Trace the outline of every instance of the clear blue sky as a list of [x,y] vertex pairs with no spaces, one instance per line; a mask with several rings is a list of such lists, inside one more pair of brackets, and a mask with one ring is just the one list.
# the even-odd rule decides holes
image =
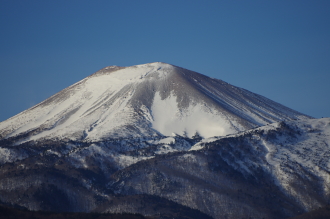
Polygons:
[[262,95],[296,110],[314,117],[330,117],[330,1],[294,0],[253,1],[217,0],[103,0],[0,0],[0,67],[1,73],[0,96],[0,122],[38,103],[59,91],[104,67],[111,65],[128,66],[158,61],[174,64],[224,81]]

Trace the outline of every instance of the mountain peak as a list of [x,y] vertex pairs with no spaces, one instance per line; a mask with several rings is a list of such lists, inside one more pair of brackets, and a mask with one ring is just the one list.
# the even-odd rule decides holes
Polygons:
[[221,136],[235,133],[273,122],[310,117],[290,109],[266,98],[243,89],[231,85],[220,80],[210,78],[204,75],[182,68],[161,62],[155,62],[129,67],[109,66],[102,69],[79,82],[65,89],[37,105],[5,121],[0,124],[0,135],[6,138],[29,133],[25,141],[43,138],[50,139],[56,138],[65,139],[97,141],[110,138],[136,137],[165,135],[169,137],[173,133],[178,135],[191,137],[198,132],[202,137]]
[[173,65],[163,62],[152,62],[150,63],[140,64],[136,66],[173,66]]
[[[178,68],[177,67],[170,64],[165,63],[161,62],[152,62],[154,63],[149,63],[131,66],[126,67],[116,66],[117,65],[109,66],[103,68],[90,76],[91,77],[99,76],[112,74],[113,78],[114,77],[118,79],[125,80],[133,80],[145,78],[147,75],[151,75],[155,73],[159,76],[166,76],[168,72],[169,73],[173,73],[174,68]],[[117,72],[117,71],[122,70],[123,70],[126,69],[126,71]],[[113,74],[112,73],[116,72],[116,75]],[[158,74],[161,73],[163,74]]]

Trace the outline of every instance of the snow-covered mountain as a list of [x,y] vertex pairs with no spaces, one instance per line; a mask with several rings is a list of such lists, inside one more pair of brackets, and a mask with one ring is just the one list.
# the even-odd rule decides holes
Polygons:
[[330,118],[315,119],[290,109],[266,98],[217,79],[213,79],[195,72],[164,63],[151,63],[129,67],[107,67],[58,93],[37,105],[5,121],[0,124],[0,203],[22,206],[32,210],[103,212],[119,213],[124,212],[138,213],[156,218],[269,218],[274,219],[292,216],[330,204]]
[[259,95],[231,85],[218,79],[213,79],[198,73],[168,64],[157,62],[148,64],[126,67],[109,66],[54,95],[41,103],[5,121],[0,124],[0,138],[7,138],[29,133],[21,142],[32,140],[49,139],[63,139],[93,141],[98,141],[112,138],[156,136],[169,136],[173,134],[189,137],[194,136],[197,132],[201,137],[222,136],[239,132],[277,121],[306,118],[311,118]]

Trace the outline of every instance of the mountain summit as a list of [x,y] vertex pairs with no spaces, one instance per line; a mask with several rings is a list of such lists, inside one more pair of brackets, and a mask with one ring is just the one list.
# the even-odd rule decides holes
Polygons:
[[183,68],[160,62],[146,64],[127,67],[110,66],[102,69],[84,79],[61,91],[33,107],[5,121],[0,124],[0,137],[5,138],[12,137],[22,134],[27,134],[25,141],[43,139],[60,139],[98,141],[111,138],[178,135],[191,137],[197,134],[203,137],[222,136],[235,133],[270,123],[286,120],[299,119],[309,117],[259,95],[229,84],[221,80],[211,78],[206,76]]

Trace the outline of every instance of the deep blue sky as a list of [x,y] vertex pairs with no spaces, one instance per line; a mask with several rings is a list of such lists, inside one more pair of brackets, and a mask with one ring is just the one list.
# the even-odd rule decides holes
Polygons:
[[330,1],[292,0],[257,1],[183,0],[95,0],[91,1],[81,0],[0,0],[0,65],[1,75],[0,98],[0,122],[38,103],[59,91],[104,67],[111,65],[128,66],[158,61],[174,64],[224,81],[262,95],[303,113],[316,117],[330,117]]

